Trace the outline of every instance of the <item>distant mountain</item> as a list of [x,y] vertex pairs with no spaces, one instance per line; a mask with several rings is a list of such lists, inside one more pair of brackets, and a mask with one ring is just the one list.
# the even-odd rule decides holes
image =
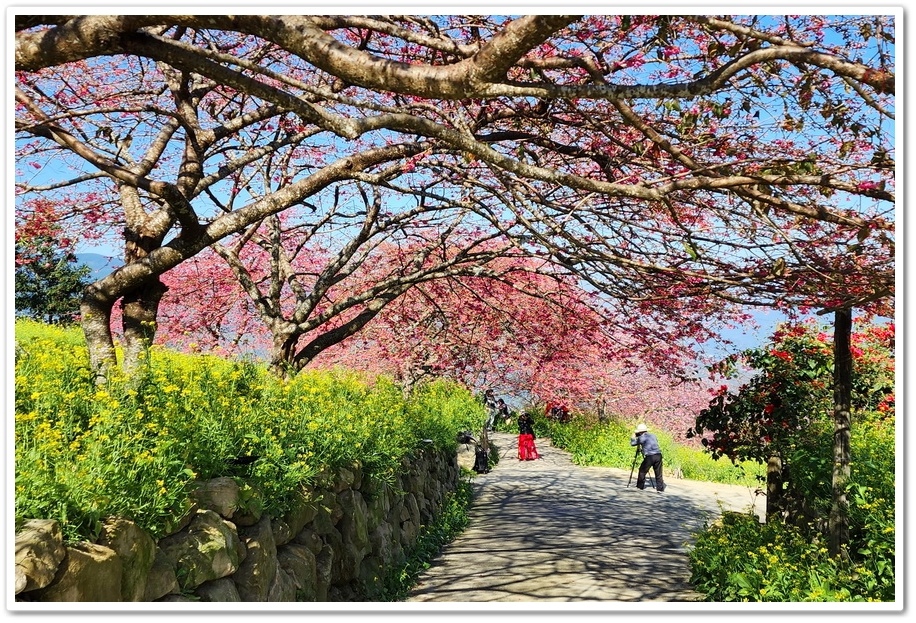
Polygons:
[[94,253],[77,253],[76,257],[79,264],[89,267],[91,271],[89,278],[94,281],[106,276],[122,265],[121,259],[116,257],[111,257]]

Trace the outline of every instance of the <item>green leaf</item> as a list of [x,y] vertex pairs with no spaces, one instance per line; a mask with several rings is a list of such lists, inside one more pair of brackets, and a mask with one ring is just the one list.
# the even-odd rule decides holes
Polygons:
[[786,271],[786,263],[784,258],[778,258],[774,264],[773,274],[777,276],[784,276]]
[[733,573],[730,579],[739,586],[744,589],[752,590],[754,589],[754,585],[744,573]]

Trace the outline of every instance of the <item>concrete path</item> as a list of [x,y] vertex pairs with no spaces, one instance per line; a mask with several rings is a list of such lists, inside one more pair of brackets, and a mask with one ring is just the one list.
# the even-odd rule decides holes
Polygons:
[[[589,602],[697,601],[700,596],[689,585],[690,569],[685,545],[693,533],[723,510],[746,511],[752,506],[762,516],[766,500],[745,487],[666,478],[666,492],[635,489],[636,474],[628,488],[629,470],[575,466],[566,452],[550,445],[548,438],[536,440],[542,460],[521,462],[517,460],[517,436],[494,432],[490,441],[499,449],[500,461],[491,472],[474,478],[475,496],[468,529],[447,547],[419,579],[407,602],[522,602],[526,601]],[[473,464],[473,451],[458,458],[466,466]]]

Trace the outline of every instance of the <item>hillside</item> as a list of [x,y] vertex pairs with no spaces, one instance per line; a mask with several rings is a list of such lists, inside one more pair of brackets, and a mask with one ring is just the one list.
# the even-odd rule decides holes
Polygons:
[[97,280],[109,274],[122,265],[121,259],[116,257],[111,257],[95,253],[76,253],[78,264],[89,267],[92,271],[88,277],[93,281]]

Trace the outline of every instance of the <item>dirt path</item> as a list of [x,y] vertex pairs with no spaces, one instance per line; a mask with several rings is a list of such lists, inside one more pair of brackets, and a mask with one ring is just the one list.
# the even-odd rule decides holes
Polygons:
[[[629,470],[575,466],[566,452],[551,446],[546,438],[536,441],[542,460],[518,462],[516,436],[497,432],[490,439],[499,449],[500,461],[492,472],[475,477],[475,500],[468,529],[445,549],[420,579],[407,601],[416,602],[452,601],[457,602],[586,601],[636,602],[645,601],[695,601],[700,597],[689,586],[690,567],[685,544],[694,532],[723,510],[746,511],[756,500],[751,488],[668,478],[666,492],[635,489],[635,474],[628,488]],[[754,510],[763,514],[764,498],[757,498]],[[472,465],[472,453],[459,457],[463,464]]]

